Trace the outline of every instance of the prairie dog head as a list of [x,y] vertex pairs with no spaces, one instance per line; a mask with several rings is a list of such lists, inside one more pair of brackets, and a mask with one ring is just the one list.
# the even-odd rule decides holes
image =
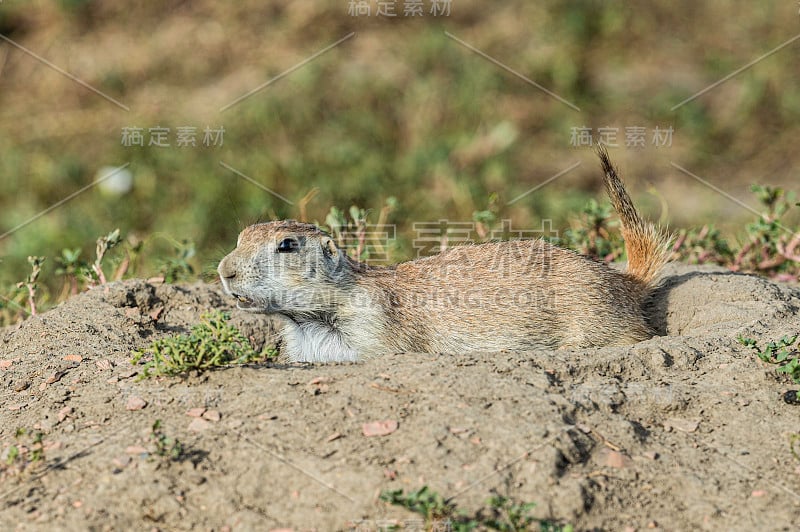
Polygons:
[[238,299],[238,308],[251,311],[285,314],[289,316],[297,314],[317,314],[331,311],[337,298],[341,296],[353,273],[352,266],[344,251],[339,249],[331,237],[313,225],[289,221],[276,221],[249,226],[240,233],[236,248],[219,263],[218,272],[225,291]]

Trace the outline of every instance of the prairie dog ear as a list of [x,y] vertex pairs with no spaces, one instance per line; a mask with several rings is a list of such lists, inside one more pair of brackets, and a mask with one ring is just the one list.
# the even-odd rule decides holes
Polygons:
[[339,251],[336,245],[332,239],[328,237],[323,237],[321,241],[321,245],[323,252],[325,256],[332,259],[336,259],[339,255]]

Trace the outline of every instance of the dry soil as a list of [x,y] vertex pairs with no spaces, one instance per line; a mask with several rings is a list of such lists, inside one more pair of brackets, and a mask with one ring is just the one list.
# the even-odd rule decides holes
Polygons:
[[[134,280],[98,287],[0,334],[0,451],[5,465],[11,447],[26,447],[27,468],[5,467],[0,478],[0,528],[5,530],[102,529],[303,530],[372,529],[394,522],[409,529],[419,524],[414,515],[379,500],[381,490],[431,487],[470,513],[484,506],[493,492],[537,504],[534,514],[587,530],[789,530],[797,527],[800,510],[800,460],[792,451],[792,435],[800,432],[799,388],[735,341],[739,334],[765,341],[800,332],[800,290],[752,276],[672,266],[649,312],[662,335],[630,347],[517,353],[391,354],[358,364],[234,367],[186,377],[138,380],[130,352],[148,345],[153,339],[185,331],[207,310],[231,305],[216,285],[171,286]],[[258,348],[274,340],[268,318],[233,311],[233,319]],[[177,460],[159,456],[151,432],[157,418],[166,437],[182,441],[185,453]],[[388,435],[365,436],[365,423],[393,429]],[[43,433],[43,457],[33,462],[36,432]]]

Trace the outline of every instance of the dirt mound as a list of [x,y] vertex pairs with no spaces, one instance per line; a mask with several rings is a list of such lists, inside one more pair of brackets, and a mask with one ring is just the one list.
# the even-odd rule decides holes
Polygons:
[[[800,410],[793,385],[736,342],[739,333],[765,341],[800,331],[800,291],[759,278],[674,266],[650,306],[652,324],[665,335],[625,348],[517,353],[425,355],[391,354],[359,364],[237,367],[184,378],[136,380],[129,353],[159,337],[186,331],[210,308],[226,308],[230,303],[214,285],[156,286],[140,280],[114,284],[88,292],[0,334],[2,401],[0,447],[5,461],[10,445],[36,447],[29,434],[43,431],[44,459],[0,482],[0,525],[4,529],[126,529],[150,526],[165,529],[341,529],[377,530],[380,524],[419,525],[418,516],[379,501],[381,490],[430,487],[469,512],[484,506],[492,490],[519,500],[536,502],[535,515],[574,524],[577,529],[791,529],[800,510],[800,462],[792,453],[789,435],[800,432]],[[275,339],[267,317],[234,312],[234,323],[260,348]],[[371,421],[398,422],[391,434],[368,436]],[[395,423],[377,424],[390,432]],[[184,446],[175,452],[175,438]]]

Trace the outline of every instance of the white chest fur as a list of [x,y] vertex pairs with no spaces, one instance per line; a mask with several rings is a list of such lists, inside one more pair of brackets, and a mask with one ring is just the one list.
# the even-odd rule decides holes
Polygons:
[[360,360],[359,353],[348,344],[341,333],[327,324],[312,321],[298,323],[286,318],[282,332],[283,339],[282,354],[288,357],[289,362],[354,362]]

